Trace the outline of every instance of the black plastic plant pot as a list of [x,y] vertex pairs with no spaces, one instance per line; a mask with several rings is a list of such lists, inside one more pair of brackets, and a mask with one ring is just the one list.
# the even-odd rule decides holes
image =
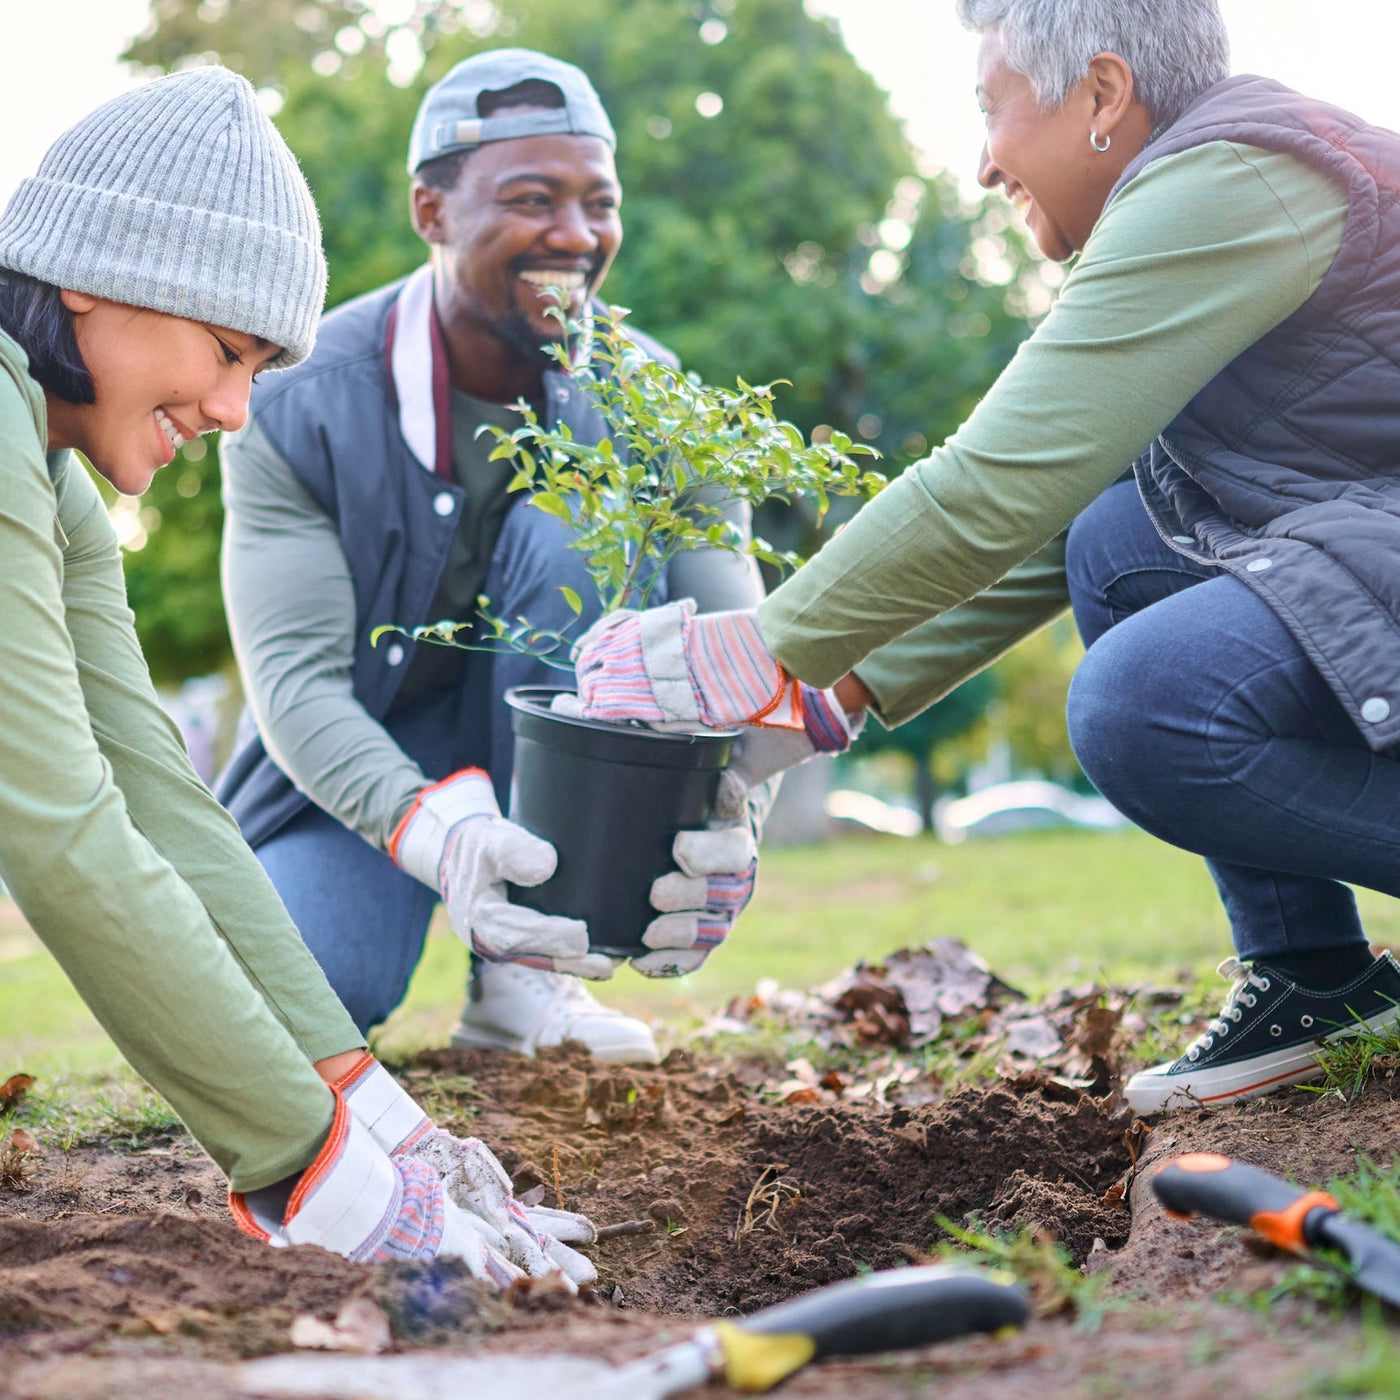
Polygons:
[[640,941],[648,923],[658,914],[648,899],[654,879],[676,869],[671,852],[677,832],[706,826],[735,737],[734,733],[670,734],[576,718],[551,711],[550,704],[559,687],[515,687],[506,693],[515,740],[510,818],[553,845],[559,858],[555,876],[538,887],[510,887],[511,900],[541,911],[585,920],[592,950],[615,956],[631,957],[647,951]]

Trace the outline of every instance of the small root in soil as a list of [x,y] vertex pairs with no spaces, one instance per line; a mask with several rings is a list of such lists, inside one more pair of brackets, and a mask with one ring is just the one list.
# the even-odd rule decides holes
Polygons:
[[796,1201],[801,1199],[801,1192],[797,1187],[782,1179],[778,1174],[788,1169],[786,1164],[772,1163],[764,1166],[749,1193],[734,1231],[733,1240],[736,1247],[740,1246],[745,1238],[757,1229],[776,1227],[776,1219],[779,1207],[785,1200]]

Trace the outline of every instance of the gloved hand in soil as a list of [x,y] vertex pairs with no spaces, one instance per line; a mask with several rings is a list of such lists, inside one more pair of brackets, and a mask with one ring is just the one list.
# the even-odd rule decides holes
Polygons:
[[576,658],[577,687],[584,717],[610,722],[639,721],[660,726],[720,729],[744,725],[780,732],[789,742],[771,746],[765,757],[770,776],[820,753],[842,752],[849,747],[855,731],[832,691],[819,691],[791,676],[768,651],[753,611],[697,614],[694,600],[686,599],[644,612],[618,611],[598,620],[580,640]]
[[[515,1198],[509,1176],[490,1150],[476,1138],[461,1139],[436,1126],[377,1060],[367,1054],[332,1086],[345,1100],[352,1116],[400,1169],[430,1169],[445,1190],[448,1203],[461,1213],[486,1244],[488,1262],[500,1261],[509,1272],[497,1282],[524,1275],[539,1277],[558,1271],[574,1288],[597,1280],[593,1263],[569,1246],[594,1242],[597,1230],[585,1216],[561,1210],[523,1206]],[[496,1278],[502,1271],[495,1267],[489,1276]]]
[[545,970],[598,979],[612,976],[614,962],[602,954],[590,954],[587,926],[581,921],[537,912],[509,901],[506,883],[532,887],[552,877],[558,860],[553,846],[501,816],[489,776],[481,769],[465,769],[423,790],[389,841],[389,855],[403,869],[441,893],[453,929],[477,955],[488,961],[514,961]]
[[325,1145],[305,1171],[267,1188],[229,1195],[230,1212],[239,1228],[256,1239],[278,1246],[314,1244],[357,1262],[420,1261],[445,1256],[461,1258],[473,1276],[505,1287],[528,1271],[508,1258],[510,1244],[492,1222],[451,1200],[440,1176],[428,1163],[407,1155],[391,1154],[353,1112],[345,1094],[332,1087],[336,1095],[336,1113]]

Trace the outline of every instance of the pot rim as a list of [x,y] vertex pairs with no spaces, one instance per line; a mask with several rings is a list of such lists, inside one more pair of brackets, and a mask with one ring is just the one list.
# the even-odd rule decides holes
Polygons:
[[697,740],[739,739],[740,729],[709,730],[705,729],[683,732],[669,732],[652,729],[640,722],[617,723],[574,716],[552,710],[549,703],[557,694],[577,694],[570,686],[525,685],[508,688],[504,697],[506,705],[518,711],[554,721],[564,726],[652,742],[693,744]]

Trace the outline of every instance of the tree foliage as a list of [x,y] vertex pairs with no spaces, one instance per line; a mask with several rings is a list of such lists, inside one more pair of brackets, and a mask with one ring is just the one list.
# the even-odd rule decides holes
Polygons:
[[[425,88],[471,51],[508,44],[528,45],[576,63],[594,80],[617,130],[626,241],[605,292],[709,381],[792,382],[777,407],[817,441],[834,431],[877,446],[895,470],[949,434],[968,413],[1026,332],[1021,288],[1034,281],[1024,246],[997,213],[963,209],[950,179],[917,175],[915,154],[876,83],[854,63],[832,22],[812,17],[797,0],[154,0],[150,27],[126,56],[151,70],[222,60],[280,100],[276,121],[305,169],[321,210],[331,274],[331,305],[382,284],[420,264],[425,254],[409,225],[404,157],[413,116]],[[127,564],[143,637],[155,668],[167,674],[203,669],[228,652],[217,603],[215,453],[170,471],[195,470],[201,492],[161,500],[161,525]],[[813,518],[793,513],[764,519],[760,528],[781,547],[809,552],[818,543]]]

